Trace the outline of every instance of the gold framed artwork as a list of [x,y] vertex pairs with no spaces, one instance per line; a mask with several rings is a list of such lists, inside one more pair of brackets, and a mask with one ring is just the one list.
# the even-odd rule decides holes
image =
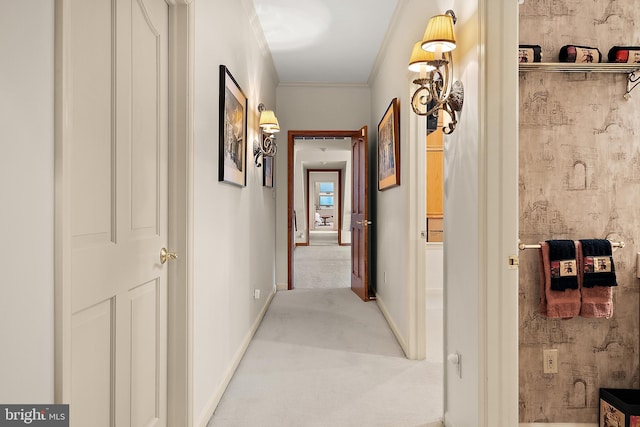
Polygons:
[[399,104],[396,97],[391,102],[378,125],[378,190],[381,191],[400,185],[400,149],[399,126]]

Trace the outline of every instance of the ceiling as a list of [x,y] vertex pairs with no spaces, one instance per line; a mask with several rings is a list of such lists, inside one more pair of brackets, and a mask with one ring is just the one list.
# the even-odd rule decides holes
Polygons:
[[[367,84],[386,33],[399,0],[253,0],[257,16],[261,24],[281,84]],[[296,145],[296,152],[308,158],[303,162],[305,168],[338,169],[345,167],[344,152],[350,152],[351,144],[347,142],[319,139]]]
[[307,137],[303,138],[296,138],[294,148],[296,155],[295,159],[300,159],[303,169],[346,169],[347,165],[347,161],[351,155],[351,138],[335,138],[313,137]]
[[367,83],[397,4],[399,0],[253,0],[258,18],[261,24],[276,67],[280,83],[319,83],[342,84],[363,84]]

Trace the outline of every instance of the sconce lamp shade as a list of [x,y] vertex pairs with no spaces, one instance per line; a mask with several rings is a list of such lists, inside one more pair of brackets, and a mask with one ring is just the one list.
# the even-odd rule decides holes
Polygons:
[[448,14],[434,16],[429,20],[422,42],[422,49],[431,52],[436,52],[439,44],[442,52],[448,52],[454,50],[456,47],[456,42],[453,28],[454,24],[453,17]]
[[409,62],[408,69],[413,72],[421,72],[422,67],[424,66],[424,71],[428,72],[434,70],[435,66],[428,64],[435,59],[435,53],[426,51],[422,47],[422,41],[415,43],[413,48]]
[[260,127],[268,127],[275,126],[277,123],[276,117],[273,111],[271,110],[265,110],[261,112],[259,124]]
[[270,133],[278,132],[280,130],[278,121],[273,111],[271,109],[262,111],[260,116],[259,125],[265,132]]
[[266,133],[276,133],[280,131],[279,123],[278,122],[277,117],[275,121],[276,122],[275,125],[271,126],[267,128],[263,128]]

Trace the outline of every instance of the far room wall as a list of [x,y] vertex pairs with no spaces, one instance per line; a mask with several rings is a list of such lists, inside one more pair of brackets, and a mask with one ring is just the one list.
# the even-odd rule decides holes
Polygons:
[[[339,184],[339,172],[317,172],[313,171],[309,172],[308,187],[309,207],[309,230],[319,230],[336,231],[338,225],[339,205],[338,201],[341,195]],[[321,199],[322,195],[329,197],[328,193],[322,193],[321,184],[326,186],[328,184],[332,185],[332,190],[331,199]],[[318,224],[315,213],[319,214],[321,219]],[[328,201],[332,204],[327,205]]]
[[[347,244],[351,242],[350,235],[351,189],[351,151],[321,151],[316,149],[308,151],[303,149],[305,142],[300,140],[296,145],[300,144],[300,149],[295,151],[294,174],[294,208],[296,215],[296,221],[295,240],[296,244],[307,244],[307,231],[313,229],[314,202],[309,203],[309,210],[310,216],[307,216],[307,173],[306,164],[316,165],[324,163],[330,163],[341,167],[342,173],[342,183],[341,196],[343,205],[342,218],[342,243]],[[337,215],[334,221],[337,228]],[[347,142],[349,149],[351,144]],[[316,170],[315,166],[310,168]]]

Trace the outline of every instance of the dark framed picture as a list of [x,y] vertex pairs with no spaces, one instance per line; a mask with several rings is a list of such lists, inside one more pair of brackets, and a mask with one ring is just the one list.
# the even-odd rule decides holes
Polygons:
[[244,93],[226,66],[220,65],[219,146],[219,181],[227,182],[240,186],[246,186],[246,161],[247,139],[247,99]]
[[394,97],[378,125],[378,190],[385,190],[400,185],[400,150],[399,127],[399,106],[397,98]]
[[273,187],[273,179],[274,167],[275,157],[265,156],[263,159],[263,186],[271,188]]

